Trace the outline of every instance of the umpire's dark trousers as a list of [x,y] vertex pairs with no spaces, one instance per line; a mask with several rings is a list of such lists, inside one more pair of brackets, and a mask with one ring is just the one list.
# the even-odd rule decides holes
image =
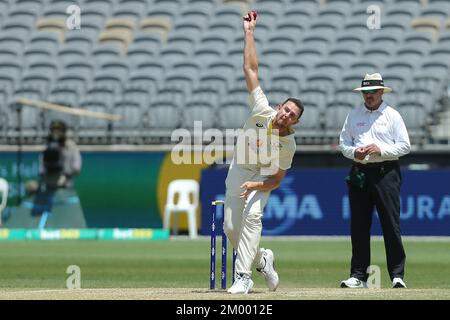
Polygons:
[[386,253],[388,270],[391,280],[395,277],[403,278],[404,274],[404,268],[406,257],[401,239],[400,226],[400,195],[401,175],[398,161],[388,161],[377,164],[368,164],[364,165],[354,162],[351,169],[351,174],[358,171],[364,173],[366,177],[364,187],[361,188],[349,185],[349,196],[351,212],[351,239],[352,247],[351,276],[366,282],[368,277],[367,270],[370,264],[370,232],[374,207],[377,209],[383,233]]

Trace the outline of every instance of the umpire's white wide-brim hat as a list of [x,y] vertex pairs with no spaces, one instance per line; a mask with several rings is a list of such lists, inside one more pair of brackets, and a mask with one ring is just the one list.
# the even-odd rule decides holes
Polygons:
[[355,88],[354,91],[372,90],[377,89],[384,89],[384,93],[388,93],[393,91],[392,88],[391,88],[384,86],[384,82],[380,73],[376,73],[372,74],[366,74],[363,81],[362,82],[361,87]]

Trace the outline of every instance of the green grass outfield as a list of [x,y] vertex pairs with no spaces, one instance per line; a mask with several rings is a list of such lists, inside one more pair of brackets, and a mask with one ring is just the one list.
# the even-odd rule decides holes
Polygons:
[[[219,292],[209,293],[209,238],[203,238],[195,241],[176,239],[165,241],[12,241],[0,242],[0,299],[31,298],[113,298],[176,299],[182,297],[186,299],[207,299],[240,298]],[[391,290],[386,266],[383,240],[372,240],[372,263],[381,267],[382,290],[348,290],[339,288],[339,282],[348,276],[351,250],[349,238],[341,238],[321,240],[301,239],[275,239],[262,239],[261,246],[273,249],[276,256],[276,267],[280,276],[280,287],[276,293],[268,293],[262,277],[255,272],[255,293],[244,298],[285,299],[450,299],[450,240],[421,240],[409,239],[404,241],[407,257],[406,278],[407,290]],[[69,265],[78,265],[81,269],[81,290],[66,290],[66,270]],[[220,277],[220,255],[218,255],[216,276]],[[228,255],[230,279],[231,254]],[[217,279],[217,288],[221,279]],[[217,245],[220,251],[220,240]]]

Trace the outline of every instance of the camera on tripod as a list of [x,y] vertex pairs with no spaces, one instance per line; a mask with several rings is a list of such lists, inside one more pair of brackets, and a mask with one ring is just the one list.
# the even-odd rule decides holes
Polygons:
[[47,140],[46,148],[43,153],[43,163],[45,180],[48,186],[53,187],[58,187],[58,182],[64,173],[64,150],[66,139],[66,126],[64,122],[60,121],[52,121],[50,125],[50,133]]

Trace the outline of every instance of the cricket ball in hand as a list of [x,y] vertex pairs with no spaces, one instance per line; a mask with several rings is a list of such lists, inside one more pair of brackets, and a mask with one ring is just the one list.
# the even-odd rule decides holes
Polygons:
[[[254,10],[252,10],[249,14],[249,15],[251,14],[256,21],[257,16],[257,12]],[[250,21],[250,16],[248,16],[243,19],[246,21]]]

